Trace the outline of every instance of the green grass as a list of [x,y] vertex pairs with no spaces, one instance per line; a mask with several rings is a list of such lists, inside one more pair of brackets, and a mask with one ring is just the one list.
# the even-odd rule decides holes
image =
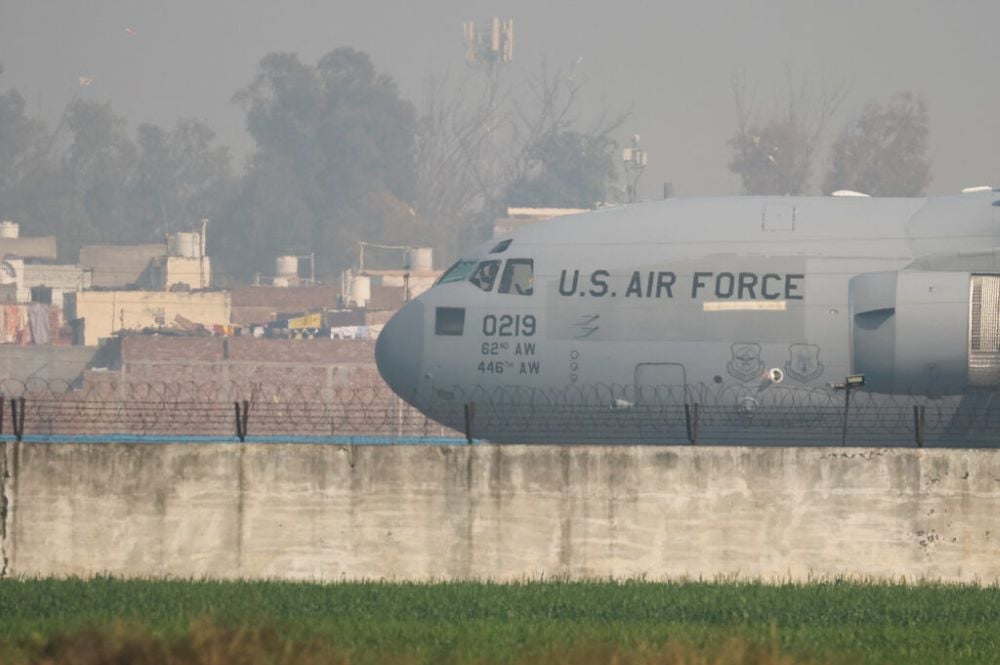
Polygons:
[[[351,583],[324,585],[275,582],[129,581],[103,578],[91,580],[0,580],[0,662],[107,662],[111,657],[67,661],[66,653],[80,651],[81,640],[96,654],[127,648],[152,650],[148,661],[135,656],[120,662],[328,662],[338,658],[350,663],[532,663],[536,662],[729,663],[855,662],[874,663],[1000,663],[1000,588],[834,582],[775,586],[749,583],[537,582],[518,584],[459,583],[425,584]],[[214,660],[193,660],[182,655],[213,653],[235,645],[265,654],[260,661],[230,654]]]

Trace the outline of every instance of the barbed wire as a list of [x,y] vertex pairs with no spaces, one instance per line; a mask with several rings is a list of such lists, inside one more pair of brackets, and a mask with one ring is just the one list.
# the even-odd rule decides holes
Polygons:
[[845,392],[833,389],[769,384],[763,386],[729,385],[648,386],[596,384],[550,390],[520,387],[434,389],[434,395],[422,397],[426,413],[443,422],[458,423],[455,402],[476,404],[475,431],[495,440],[523,440],[526,432],[543,441],[646,443],[742,443],[760,445],[935,445],[985,447],[1000,446],[1000,392],[975,392],[960,396],[930,396],[918,394],[880,394],[852,389],[848,409]]
[[4,407],[0,407],[0,433],[33,435],[236,436],[241,416],[247,420],[246,436],[377,437],[383,440],[461,438],[525,442],[668,444],[701,443],[741,443],[757,445],[903,445],[1000,446],[1000,393],[978,392],[962,396],[888,395],[853,390],[846,416],[844,391],[768,384],[761,387],[725,385],[649,386],[594,384],[545,389],[523,386],[429,387],[410,397],[419,410],[394,395],[385,385],[336,385],[272,381],[130,381],[112,373],[76,383],[55,379],[0,379]]

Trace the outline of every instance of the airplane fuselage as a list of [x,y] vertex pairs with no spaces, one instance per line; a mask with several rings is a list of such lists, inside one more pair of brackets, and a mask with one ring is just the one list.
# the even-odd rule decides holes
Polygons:
[[[746,197],[676,200],[612,208],[546,222],[488,242],[470,252],[430,290],[404,308],[383,331],[378,350],[379,369],[398,395],[440,420],[450,403],[506,404],[511,412],[525,413],[525,404],[610,405],[620,411],[728,399],[740,411],[795,401],[794,393],[812,394],[860,370],[855,338],[867,340],[868,320],[854,310],[855,302],[883,293],[885,281],[851,282],[860,276],[897,275],[923,257],[940,257],[938,269],[921,271],[931,292],[937,288],[952,312],[969,312],[969,276],[992,268],[998,213],[992,194],[930,199]],[[531,439],[526,415],[517,429],[495,417],[496,428],[482,435],[504,441]],[[968,385],[946,372],[937,383],[940,392],[962,392]],[[911,393],[913,386],[896,386],[908,373],[891,375],[875,382]],[[876,312],[906,312],[908,292]],[[865,344],[889,344],[881,322],[881,336]],[[915,382],[933,383],[935,368],[927,377],[917,373]],[[926,304],[916,295],[917,312]],[[567,423],[566,440],[575,436]]]

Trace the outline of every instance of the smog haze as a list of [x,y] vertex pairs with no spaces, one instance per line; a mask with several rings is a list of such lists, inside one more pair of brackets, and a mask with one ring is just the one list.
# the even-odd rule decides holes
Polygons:
[[[295,52],[308,63],[337,46],[351,46],[370,54],[377,69],[396,79],[402,95],[418,105],[427,77],[463,76],[462,21],[498,17],[514,19],[515,35],[514,68],[530,72],[545,58],[557,68],[574,62],[587,80],[584,114],[601,106],[632,111],[617,140],[638,132],[651,161],[643,181],[643,195],[656,196],[663,181],[672,181],[681,196],[740,193],[739,179],[728,171],[728,141],[736,124],[731,81],[738,73],[756,88],[758,104],[765,112],[784,93],[786,72],[819,88],[846,84],[848,93],[825,140],[867,100],[907,90],[922,96],[929,106],[932,177],[928,193],[954,192],[965,186],[1000,183],[1000,93],[993,77],[998,51],[994,28],[1000,21],[1000,4],[987,1],[948,3],[910,0],[810,2],[792,1],[696,3],[511,2],[503,3],[442,1],[419,3],[380,0],[368,3],[231,1],[219,2],[5,2],[0,5],[0,87],[19,89],[32,114],[39,114],[52,126],[72,96],[110,103],[133,126],[143,122],[171,125],[179,116],[204,120],[240,160],[253,150],[243,113],[231,96],[252,79],[258,60],[270,51]],[[93,84],[81,89],[78,77],[93,78]]]

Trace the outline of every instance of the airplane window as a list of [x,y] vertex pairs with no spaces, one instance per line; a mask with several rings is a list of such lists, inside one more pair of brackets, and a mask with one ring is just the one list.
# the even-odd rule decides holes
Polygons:
[[469,280],[474,285],[484,291],[491,292],[499,270],[501,260],[482,261],[475,270]]
[[495,254],[502,253],[508,249],[512,242],[512,239],[508,238],[508,239],[503,240],[496,245],[490,250],[490,254]]
[[508,259],[500,283],[498,292],[503,294],[532,295],[533,291],[533,259]]
[[439,284],[452,282],[456,282],[465,280],[476,266],[477,261],[460,260],[444,273],[437,283]]
[[445,307],[437,307],[435,313],[435,335],[462,336],[464,331],[465,308]]

